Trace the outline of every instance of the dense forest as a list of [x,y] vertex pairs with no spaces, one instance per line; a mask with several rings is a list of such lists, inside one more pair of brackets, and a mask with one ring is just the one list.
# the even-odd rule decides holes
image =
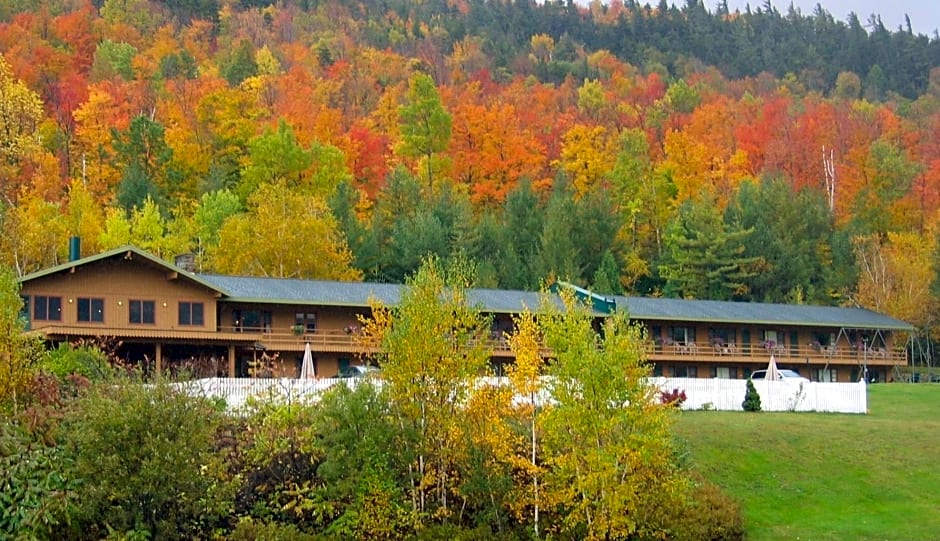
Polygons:
[[80,236],[84,254],[132,243],[166,258],[192,252],[205,272],[400,282],[413,273],[429,252],[445,260],[464,260],[475,269],[477,286],[534,289],[554,275],[603,292],[700,298],[861,305],[891,314],[930,334],[937,296],[937,209],[940,198],[940,36],[915,35],[909,28],[886,29],[877,15],[838,21],[820,6],[811,14],[777,11],[768,3],[742,12],[689,0],[681,7],[623,2],[449,0],[360,2],[345,0],[9,0],[0,5],[0,260],[21,275],[65,260],[70,236]]

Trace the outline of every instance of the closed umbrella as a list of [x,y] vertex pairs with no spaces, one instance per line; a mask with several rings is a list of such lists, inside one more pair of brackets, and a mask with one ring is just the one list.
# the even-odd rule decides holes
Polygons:
[[315,369],[312,354],[311,347],[308,341],[305,345],[300,375],[300,379],[315,379],[316,377]]
[[768,366],[766,370],[765,380],[776,381],[782,378],[778,371],[777,365],[773,354],[771,354],[770,359]]

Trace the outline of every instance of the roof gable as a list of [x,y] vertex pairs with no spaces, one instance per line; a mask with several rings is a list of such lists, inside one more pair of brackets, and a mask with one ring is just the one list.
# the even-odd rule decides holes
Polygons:
[[177,275],[182,278],[207,288],[219,294],[223,293],[209,283],[204,281],[197,275],[181,268],[134,246],[127,245],[118,248],[64,263],[23,276],[17,281],[22,284],[38,279],[62,273],[75,272],[75,269],[111,259],[121,258],[127,260],[134,260],[152,268],[157,268]]

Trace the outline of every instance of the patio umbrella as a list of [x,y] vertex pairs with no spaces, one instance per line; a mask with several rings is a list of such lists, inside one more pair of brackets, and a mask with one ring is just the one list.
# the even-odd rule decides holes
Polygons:
[[780,377],[774,355],[771,354],[769,363],[766,370],[766,380],[777,381]]
[[300,375],[300,379],[315,379],[316,377],[311,348],[309,342],[305,344],[305,347]]

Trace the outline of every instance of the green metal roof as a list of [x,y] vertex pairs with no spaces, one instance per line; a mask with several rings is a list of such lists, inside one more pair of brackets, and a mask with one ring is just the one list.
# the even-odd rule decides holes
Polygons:
[[[603,311],[594,306],[596,314],[603,316],[613,308],[627,311],[631,318],[646,321],[681,322],[711,322],[716,323],[822,327],[911,331],[915,328],[906,322],[866,309],[801,305],[615,296],[598,296],[570,284],[560,283],[561,287],[571,288],[584,299],[603,298]],[[390,284],[273,278],[245,277],[191,273],[135,247],[126,246],[46,269],[23,277],[21,283],[113,257],[133,258],[135,254],[148,264],[165,268],[219,293],[222,301],[248,303],[367,307],[371,298],[387,305],[395,305],[400,301],[403,285]],[[490,313],[518,313],[524,310],[537,311],[542,300],[541,293],[515,290],[471,289],[466,292],[470,304]],[[553,301],[559,306],[558,296],[552,295]]]
[[912,331],[915,327],[905,322],[867,309],[859,308],[720,301],[633,297],[617,296],[615,300],[618,306],[626,309],[632,318],[644,320],[676,321],[771,325],[801,326]]
[[[366,307],[373,298],[390,307],[400,301],[403,284],[389,284],[274,278],[242,277],[202,274],[198,277],[204,282],[226,295],[225,300],[234,302],[334,306]],[[472,289],[467,291],[468,301],[472,306],[479,306],[481,310],[494,313],[518,313],[528,308],[534,312],[539,306],[540,294],[535,292],[513,291],[486,289]]]
[[[609,303],[628,312],[631,318],[643,320],[728,323],[894,330],[912,331],[913,325],[866,309],[801,305],[615,296],[605,298],[605,309],[594,311],[600,315],[609,313]],[[349,306],[366,307],[371,296],[387,305],[396,305],[400,300],[402,285],[369,283],[199,275],[202,280],[228,296],[227,300],[239,302]],[[540,305],[541,297],[540,293],[514,290],[470,289],[467,293],[470,304],[490,313],[518,313],[526,309],[536,311]]]

